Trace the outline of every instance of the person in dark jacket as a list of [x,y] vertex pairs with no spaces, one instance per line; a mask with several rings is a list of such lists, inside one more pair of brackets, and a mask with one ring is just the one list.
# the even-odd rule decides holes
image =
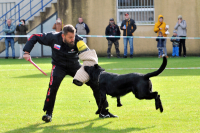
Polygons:
[[[49,85],[47,92],[47,93],[43,110],[47,114],[42,117],[42,120],[46,122],[50,122],[52,119],[52,115],[55,101],[57,92],[62,81],[66,75],[70,75],[70,76],[74,77],[77,71],[81,66],[79,59],[78,54],[83,52],[89,50],[89,49],[85,43],[83,42],[83,38],[77,35],[76,36],[76,31],[74,27],[71,25],[67,25],[63,27],[63,31],[61,32],[54,32],[39,34],[34,34],[30,37],[25,46],[23,50],[24,50],[24,59],[28,61],[31,58],[30,53],[34,46],[37,42],[44,45],[50,46],[52,50],[52,68]],[[90,86],[93,91],[93,94],[96,100],[97,105],[99,105],[100,101],[100,94],[99,90],[98,85],[90,80],[85,84],[89,86]],[[104,104],[104,108],[102,109],[102,113],[98,116],[101,118],[116,117],[118,117],[108,112],[107,107],[108,107],[108,103],[107,100]]]
[[[113,18],[112,17],[109,21],[109,24],[106,28],[105,35],[108,36],[120,36],[121,33],[120,32],[118,25],[116,24],[115,23]],[[120,38],[112,37],[114,38],[109,37],[105,38],[108,40],[108,46],[107,55],[109,59],[111,55],[111,50],[113,42],[114,43],[116,51],[117,57],[118,58],[120,58],[119,43],[119,41],[117,41],[121,38],[119,37]]]
[[[164,43],[165,39],[163,38],[156,38],[157,44],[158,54],[158,58],[161,58],[163,54]],[[160,31],[158,35],[158,37],[163,37],[163,35],[161,31]]]
[[133,37],[130,36],[133,36],[135,31],[137,28],[134,20],[130,18],[129,17],[129,13],[125,13],[125,20],[122,21],[121,26],[121,30],[123,30],[123,36],[131,37],[129,38],[124,38],[124,58],[127,58],[127,45],[129,40],[130,50],[130,58],[133,58],[133,50],[134,52],[133,43]]
[[[176,57],[175,56],[179,57],[179,47],[180,39],[173,38],[170,40],[172,43],[173,48],[172,53],[172,57]],[[175,29],[173,32],[173,36],[171,37],[180,37],[177,35],[177,31]]]
[[[23,19],[19,21],[21,22],[17,25],[16,30],[18,33],[18,35],[27,35],[26,31],[28,31],[28,29],[26,25],[25,24],[25,20]],[[22,59],[23,57],[23,49],[24,43],[25,45],[27,41],[27,37],[20,37],[18,38],[18,42],[20,49],[20,55],[18,59]]]

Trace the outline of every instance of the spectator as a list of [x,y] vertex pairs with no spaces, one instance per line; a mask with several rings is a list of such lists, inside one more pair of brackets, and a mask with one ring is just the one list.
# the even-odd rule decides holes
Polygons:
[[[176,57],[175,56],[179,57],[179,47],[180,39],[177,39],[173,38],[175,39],[172,38],[171,40],[173,48],[172,53],[172,57]],[[179,37],[177,36],[177,32],[175,29],[173,32],[173,36],[171,37]]]
[[[115,24],[115,22],[113,18],[111,18],[109,22],[109,24],[106,28],[105,34],[107,35],[105,36],[120,36],[121,33],[120,32],[119,28],[117,24]],[[121,38],[120,37],[118,38],[114,37],[114,38],[107,37],[106,39],[108,40],[108,47],[107,54],[109,59],[111,55],[111,50],[113,42],[114,43],[116,51],[117,57],[118,58],[120,58],[119,43],[119,41],[117,41]]]
[[[76,27],[76,31],[78,35],[85,35],[89,34],[90,31],[88,25],[83,22],[83,18],[81,17],[78,18],[79,23],[77,25],[76,23],[75,29]],[[83,37],[83,41],[87,44],[87,38],[85,37]]]
[[[163,38],[156,38],[157,44],[158,54],[158,58],[161,58],[163,54],[164,43],[165,39]],[[160,31],[158,35],[158,37],[163,37],[163,35],[161,31]]]
[[[10,43],[12,51],[12,58],[15,59],[15,53],[14,42],[14,38],[12,37],[6,37],[5,40],[6,51],[6,55],[5,59],[8,59],[9,53],[9,43]],[[11,19],[9,19],[8,18],[7,23],[3,28],[3,32],[4,31],[6,35],[14,35],[15,27],[11,22]]]
[[[154,30],[154,32],[158,34],[157,35],[158,37],[160,30],[162,32],[163,36],[163,37],[167,37],[167,34],[164,33],[169,29],[167,27],[166,29],[166,24],[167,23],[163,22],[164,17],[161,15],[159,15],[158,17],[158,21],[159,22],[155,23]],[[167,54],[166,43],[167,39],[163,39],[165,40],[164,43],[164,48],[163,49],[167,58],[168,58]]]
[[57,18],[56,22],[53,26],[52,29],[53,29],[57,32],[63,31],[62,30],[62,22],[60,18]]
[[[180,37],[186,37],[187,35],[187,28],[186,30],[187,25],[185,20],[182,20],[182,16],[180,14],[178,17],[178,21],[175,26],[174,29],[177,30],[177,35]],[[183,45],[183,57],[186,57],[186,50],[185,43],[185,39],[180,39],[179,48],[179,56],[181,57],[182,47]]]
[[[123,30],[123,36],[127,36],[128,37],[133,36],[133,34],[137,27],[136,28],[135,21],[133,19],[129,18],[129,13],[125,13],[125,20],[122,21],[121,26],[121,30]],[[130,58],[133,58],[133,49],[134,51],[133,44],[133,37],[129,38],[125,38],[123,39],[124,45],[124,58],[127,58],[127,46],[129,40],[130,50]]]
[[[16,30],[18,33],[18,35],[27,35],[26,31],[28,30],[27,26],[25,24],[25,20],[23,19],[19,21],[21,22],[17,25]],[[23,49],[24,43],[25,45],[27,41],[27,37],[19,37],[18,39],[18,43],[20,47],[20,57],[17,59],[22,59],[23,57]]]

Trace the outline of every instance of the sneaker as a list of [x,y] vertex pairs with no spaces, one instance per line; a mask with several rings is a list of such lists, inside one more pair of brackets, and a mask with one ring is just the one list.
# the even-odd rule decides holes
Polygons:
[[107,58],[110,58],[112,56],[108,55]]
[[12,58],[15,59],[15,57]]
[[186,55],[182,56],[185,57],[186,57]]
[[127,58],[128,57],[124,55],[123,58]]
[[23,57],[19,57],[18,59],[23,59]]
[[5,59],[8,59],[8,57],[5,57]]
[[51,122],[52,120],[52,115],[47,114],[43,116],[42,119],[43,121],[47,122]]
[[99,116],[99,118],[117,118],[118,116],[112,114],[107,110],[109,109],[105,110],[105,111],[100,113]]
[[117,55],[117,58],[121,58],[120,55]]
[[130,58],[133,58],[133,55],[130,55]]

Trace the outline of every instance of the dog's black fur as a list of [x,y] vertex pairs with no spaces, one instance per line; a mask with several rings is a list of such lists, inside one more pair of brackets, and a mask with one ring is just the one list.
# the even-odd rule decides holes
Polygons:
[[151,73],[145,74],[135,73],[125,74],[121,75],[107,72],[97,64],[93,66],[84,66],[85,71],[89,74],[90,78],[90,80],[99,84],[101,99],[98,109],[96,112],[96,115],[100,113],[104,103],[106,99],[106,94],[116,97],[120,100],[119,97],[125,95],[130,92],[134,93],[136,98],[141,99],[146,99],[150,100],[151,99],[155,99],[155,102],[156,110],[159,109],[162,114],[163,110],[162,104],[160,99],[160,95],[158,95],[158,92],[152,92],[152,84],[149,78],[159,75],[165,68],[167,64],[167,59],[164,55],[163,60],[163,62],[160,68],[156,71]]

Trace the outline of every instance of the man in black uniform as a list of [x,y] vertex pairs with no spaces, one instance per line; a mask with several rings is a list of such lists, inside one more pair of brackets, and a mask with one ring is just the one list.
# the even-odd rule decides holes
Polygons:
[[[68,25],[64,26],[63,31],[58,33],[52,33],[34,34],[30,37],[25,46],[23,50],[24,52],[24,59],[27,60],[31,58],[30,53],[35,44],[38,42],[43,45],[51,46],[52,50],[52,65],[53,65],[51,73],[49,87],[47,91],[47,95],[45,101],[43,111],[47,113],[42,118],[42,120],[46,122],[50,122],[52,119],[52,115],[55,101],[57,92],[60,85],[64,77],[67,75],[74,77],[77,71],[81,66],[79,62],[78,54],[83,52],[89,50],[89,49],[80,36],[76,35],[76,31],[74,27],[71,25]],[[91,87],[92,91],[93,89],[93,94],[96,100],[97,105],[99,105],[100,99],[100,95],[98,85],[95,84],[90,81],[89,80],[86,84]],[[102,114],[99,115],[100,118],[116,117],[118,117],[108,112],[108,109],[106,109],[108,106],[107,100],[104,105],[104,109],[102,110]]]

